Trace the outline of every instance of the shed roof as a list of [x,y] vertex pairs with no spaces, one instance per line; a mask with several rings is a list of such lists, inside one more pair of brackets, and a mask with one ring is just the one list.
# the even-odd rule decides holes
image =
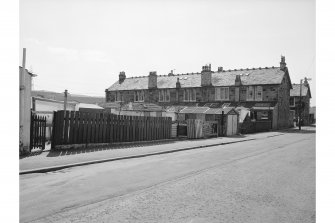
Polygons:
[[233,107],[219,108],[201,107],[187,107],[180,111],[181,114],[222,114],[223,111],[225,115],[233,111],[234,113],[238,114]]
[[98,109],[102,109],[104,108],[94,104],[81,103],[78,103],[77,106],[79,108],[83,108]]
[[178,113],[185,114],[200,114],[204,113],[211,108],[207,107],[186,107],[183,109]]
[[[286,73],[278,67],[274,67],[270,68],[244,69],[230,71],[214,72],[212,74],[212,86],[235,86],[235,81],[236,75],[240,75],[242,85],[260,85],[281,84],[283,78]],[[186,73],[188,74],[162,75],[157,75],[157,88],[161,89],[168,88],[176,88],[177,77],[178,78],[182,88],[201,87],[201,73]],[[144,76],[140,77],[134,77],[126,78],[123,82],[119,83],[118,81],[108,88],[109,91],[130,90],[137,90],[148,89],[148,76]]]

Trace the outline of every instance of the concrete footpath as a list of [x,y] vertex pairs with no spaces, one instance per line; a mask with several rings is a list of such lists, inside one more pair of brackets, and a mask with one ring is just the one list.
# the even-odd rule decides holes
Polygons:
[[[278,132],[269,132],[244,135],[231,137],[224,137],[204,139],[182,140],[170,140],[155,142],[145,142],[147,143],[140,142],[126,145],[106,146],[102,146],[94,148],[74,149],[51,151],[51,150],[40,153],[33,154],[30,156],[20,158],[20,174],[39,173],[54,171],[71,167],[118,160],[142,157],[153,155],[156,155],[181,151],[221,145],[240,142],[260,139],[269,137],[273,137],[285,134],[285,130]],[[291,129],[287,132],[294,130],[295,129]]]

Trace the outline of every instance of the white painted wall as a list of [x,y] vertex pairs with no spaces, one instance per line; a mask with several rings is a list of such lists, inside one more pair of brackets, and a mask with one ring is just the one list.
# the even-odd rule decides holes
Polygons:
[[[64,109],[64,105],[63,102],[57,102],[47,101],[35,99],[35,111],[53,111],[62,110]],[[68,103],[67,106],[67,110],[70,111],[75,111],[75,104]]]
[[31,110],[31,88],[32,76],[25,69],[21,68],[19,69],[20,81],[20,111],[19,122],[20,126],[19,131],[19,139],[23,146],[23,150],[28,151],[29,151],[30,141],[30,132]]

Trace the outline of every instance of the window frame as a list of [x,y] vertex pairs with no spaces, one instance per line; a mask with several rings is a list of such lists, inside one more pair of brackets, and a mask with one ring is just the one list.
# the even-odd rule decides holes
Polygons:
[[218,87],[216,88],[215,89],[215,100],[218,101],[229,101],[230,90],[229,87]]
[[170,94],[170,89],[161,89],[157,92],[159,93],[158,101],[161,102],[170,102],[170,97],[171,99]]
[[116,91],[115,103],[116,102],[122,102],[123,100],[123,96],[122,98],[123,94],[122,96],[121,91]]
[[[261,86],[256,86],[255,89],[255,101],[263,101],[263,87]],[[258,96],[259,91],[261,93],[260,95],[260,99]]]
[[[290,103],[291,102],[291,100],[289,100],[289,105],[290,107],[295,107],[295,97],[292,97],[293,100],[293,105]],[[291,99],[291,98],[290,98]]]
[[[142,90],[136,90],[138,91],[134,91],[134,102],[144,102],[144,91]],[[137,97],[137,101],[136,99]]]
[[185,102],[195,102],[196,100],[196,89],[194,88],[186,88],[188,89],[184,89],[183,94],[183,98]]
[[[255,90],[254,86],[248,86],[247,89],[247,94],[246,101],[254,101],[255,99]],[[252,92],[252,96],[250,99],[249,94],[251,92]],[[252,91],[249,90],[252,89]]]

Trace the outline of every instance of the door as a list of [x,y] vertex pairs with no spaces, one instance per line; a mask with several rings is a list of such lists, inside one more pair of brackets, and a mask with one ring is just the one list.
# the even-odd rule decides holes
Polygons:
[[232,115],[232,134],[235,135],[237,134],[237,115]]
[[233,119],[232,115],[228,115],[227,118],[227,136],[231,136],[233,132]]

